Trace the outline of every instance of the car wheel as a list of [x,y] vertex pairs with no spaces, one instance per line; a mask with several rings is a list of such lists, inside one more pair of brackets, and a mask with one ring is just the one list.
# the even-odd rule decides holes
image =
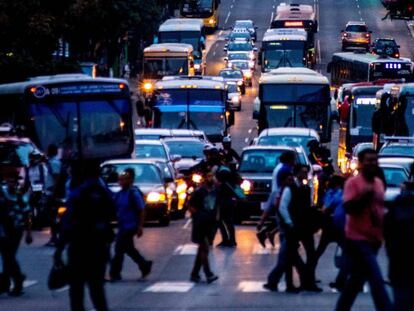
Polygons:
[[168,216],[162,216],[159,220],[159,224],[160,226],[165,227],[169,226],[170,222],[170,217]]

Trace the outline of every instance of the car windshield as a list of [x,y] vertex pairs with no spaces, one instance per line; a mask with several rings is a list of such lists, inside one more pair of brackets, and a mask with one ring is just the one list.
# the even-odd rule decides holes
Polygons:
[[228,51],[251,51],[253,48],[251,44],[252,43],[244,42],[239,42],[235,41],[237,42],[230,42],[228,45]]
[[165,150],[163,146],[162,145],[144,144],[136,144],[136,150],[135,154],[137,159],[154,158],[167,159],[167,155]]
[[228,93],[238,93],[239,91],[238,86],[235,84],[228,84],[227,87]]
[[381,48],[390,47],[396,47],[396,45],[395,41],[391,40],[378,40],[376,46],[381,49]]
[[245,69],[249,69],[249,63],[245,61],[235,61],[231,62],[231,67],[235,69],[239,69],[241,70]]
[[172,76],[177,75],[188,75],[188,62],[187,58],[168,58],[164,59],[144,59],[144,70],[143,74],[145,78],[150,79],[160,79],[165,76],[170,75]]
[[140,135],[135,135],[135,139],[138,140],[158,140],[162,137],[160,135],[144,134],[138,134]]
[[139,185],[142,184],[163,184],[161,176],[159,171],[154,164],[147,164],[125,163],[118,164],[108,164],[103,166],[101,170],[101,176],[104,181],[109,184],[113,184],[118,182],[119,176],[128,168],[132,168],[135,172],[135,183]]
[[177,140],[173,140],[171,141],[166,141],[165,143],[168,147],[170,151],[171,155],[172,154],[181,156],[181,158],[202,158],[204,157],[203,150],[204,149],[204,145],[201,141],[195,140],[189,140],[183,141]]
[[9,142],[0,142],[0,166],[8,166],[17,167],[28,166],[29,162],[29,155],[35,150],[32,144],[20,142],[19,143]]
[[279,162],[279,156],[286,150],[269,150],[263,149],[265,150],[249,150],[243,152],[242,157],[240,164],[239,171],[241,173],[267,173],[271,174],[276,166]]
[[220,71],[219,75],[225,79],[232,79],[239,78],[243,78],[242,72],[237,70],[223,70],[221,71]]
[[231,40],[240,39],[245,39],[247,41],[251,39],[251,36],[249,32],[233,32],[229,35],[229,39]]
[[[354,132],[354,135],[359,136],[372,136],[372,117],[376,109],[376,98],[368,96],[359,96],[354,99],[351,110],[351,128],[358,130]],[[353,133],[351,129],[351,136]]]
[[185,105],[193,105],[200,106],[204,105],[211,106],[220,106],[224,105],[223,98],[223,90],[207,89],[194,89],[190,90],[186,89],[168,89],[164,90],[157,91],[156,96],[156,106]]
[[250,60],[250,58],[248,54],[249,53],[240,53],[234,52],[236,53],[229,53],[228,55],[228,59],[229,61],[234,60]]
[[302,146],[307,153],[309,152],[307,145],[309,141],[314,140],[315,140],[315,137],[311,136],[304,136],[284,135],[271,135],[267,136],[264,136],[258,139],[258,145],[263,145],[286,146],[295,147]]
[[165,180],[166,179],[173,179],[173,176],[171,171],[167,163],[163,162],[157,162],[157,164],[161,170],[162,174]]
[[400,187],[403,182],[407,181],[408,177],[406,171],[402,168],[386,167],[382,167],[384,174],[387,186],[388,187]]
[[262,63],[264,64],[265,69],[275,69],[281,67],[304,67],[305,45],[305,41],[279,41],[277,42],[265,42],[263,45],[263,51],[262,55],[263,59]]
[[[126,154],[130,148],[130,140],[132,137],[128,120],[130,113],[130,102],[129,98],[112,100],[98,99],[67,100],[56,98],[51,105],[49,102],[35,102],[28,105],[34,121],[34,127],[39,140],[39,148],[45,151],[50,144],[54,144],[63,149],[63,158],[78,158],[81,151],[84,158],[101,158],[108,157],[108,150],[111,150],[112,157]],[[77,150],[80,145],[82,150]]]
[[350,25],[346,27],[346,31],[349,32],[367,32],[367,27],[364,25]]
[[253,22],[251,21],[236,21],[235,23],[235,27],[233,28],[244,28],[248,29],[249,28],[253,28]]
[[399,156],[404,156],[413,157],[414,155],[414,145],[394,145],[390,144],[392,145],[387,145],[383,147],[380,151],[379,155]]

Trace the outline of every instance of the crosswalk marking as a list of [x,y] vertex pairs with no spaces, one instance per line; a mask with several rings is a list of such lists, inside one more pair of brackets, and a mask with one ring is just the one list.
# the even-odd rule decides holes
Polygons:
[[174,254],[175,255],[196,255],[197,253],[197,245],[193,244],[183,244],[185,245],[180,245],[175,249]]
[[253,248],[253,249],[252,253],[256,255],[264,255],[273,254],[277,254],[279,250],[279,245],[276,245],[273,249],[273,247],[268,246],[265,248],[264,248],[259,244],[255,244]]
[[238,284],[238,291],[239,291],[247,293],[262,292],[266,292],[266,291],[263,287],[264,282],[262,281],[243,281]]
[[190,291],[194,286],[194,283],[190,282],[180,281],[176,282],[158,282],[146,288],[143,292],[165,293],[186,293]]
[[36,285],[39,282],[36,280],[26,280],[25,282],[24,280],[23,287],[26,288]]

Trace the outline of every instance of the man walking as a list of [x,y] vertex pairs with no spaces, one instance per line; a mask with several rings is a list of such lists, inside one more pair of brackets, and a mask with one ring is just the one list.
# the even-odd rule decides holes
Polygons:
[[196,190],[191,196],[189,204],[193,222],[192,237],[192,241],[198,245],[198,250],[191,275],[190,280],[196,283],[202,281],[199,274],[202,267],[203,269],[208,283],[212,283],[218,279],[218,276],[214,275],[211,270],[208,257],[209,253],[209,248],[213,241],[215,233],[215,227],[217,216],[217,192],[215,184],[215,177],[213,172],[208,172],[205,176],[205,180],[204,185]]
[[69,290],[71,311],[85,311],[84,302],[84,286],[88,285],[91,299],[96,311],[108,311],[104,288],[104,279],[106,267],[109,259],[109,247],[113,237],[111,226],[111,220],[114,213],[114,203],[111,194],[99,177],[99,164],[91,161],[82,164],[77,164],[72,166],[71,191],[68,198],[67,209],[61,221],[61,231],[54,258],[57,265],[62,262],[61,255],[66,245],[68,245]]
[[118,232],[116,237],[115,250],[115,254],[112,260],[110,272],[111,281],[117,281],[121,280],[121,273],[124,255],[127,254],[138,266],[144,278],[150,274],[152,266],[152,261],[146,260],[134,246],[134,238],[135,234],[139,239],[143,234],[144,212],[145,205],[141,194],[139,190],[133,186],[135,179],[135,171],[128,167],[122,174],[119,179],[119,182],[121,189],[115,196],[115,201],[118,224]]
[[350,275],[338,300],[335,311],[346,311],[351,310],[353,304],[365,281],[369,282],[376,310],[383,311],[387,311],[392,310],[391,302],[385,289],[382,275],[376,257],[383,239],[382,230],[384,210],[384,186],[380,179],[376,176],[378,168],[378,159],[375,150],[371,149],[362,150],[358,155],[358,159],[360,167],[360,173],[356,176],[349,178],[344,186],[344,206],[347,216],[345,232],[346,242],[346,255],[350,265]]
[[394,310],[399,311],[414,311],[414,253],[407,248],[414,244],[414,182],[406,182],[401,194],[397,197],[385,218],[384,227],[384,233],[387,253],[389,258],[389,276],[394,294]]

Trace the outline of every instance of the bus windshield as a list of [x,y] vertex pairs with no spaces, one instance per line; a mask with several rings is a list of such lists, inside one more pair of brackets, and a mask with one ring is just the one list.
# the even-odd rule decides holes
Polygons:
[[200,53],[199,52],[201,49],[200,43],[201,33],[200,31],[164,31],[159,33],[159,43],[183,43],[190,44],[193,46],[194,50],[194,56],[197,57],[201,57]]
[[200,130],[204,131],[206,135],[218,135],[222,132],[225,127],[225,121],[223,112],[199,111],[184,111],[174,112],[164,111],[160,112],[159,121],[158,127],[162,128],[175,129],[185,129]]
[[267,103],[325,103],[330,102],[330,90],[329,85],[321,84],[265,84],[260,86],[260,98],[262,102]]
[[150,79],[160,79],[165,76],[170,75],[188,75],[188,62],[187,58],[165,58],[163,59],[144,59],[144,74],[145,78]]
[[[368,136],[372,135],[372,116],[376,109],[376,98],[367,96],[359,96],[355,97],[351,110],[352,111],[350,115],[351,119],[351,128],[358,129],[358,136]],[[356,131],[351,131],[351,136],[354,132],[356,135]]]
[[[113,100],[97,99],[72,100],[60,99],[54,99],[52,103],[42,101],[29,103],[29,109],[33,119],[33,125],[38,136],[39,146],[42,150],[46,150],[50,144],[55,144],[62,148],[64,158],[73,158],[81,156],[87,158],[103,158],[107,156],[109,148],[114,156],[128,153],[130,144],[131,134],[129,130],[130,125],[128,119],[130,112],[130,103],[128,99],[117,99]],[[80,145],[82,150],[77,150]]]
[[205,14],[212,13],[213,9],[213,0],[184,0],[182,5],[181,12],[182,15],[185,16],[191,15],[193,17],[206,17],[210,15],[205,15]]
[[156,97],[156,106],[175,105],[183,105],[212,106],[224,106],[224,93],[222,90],[208,89],[195,89],[191,90],[181,89],[170,89],[166,90],[161,90],[157,92]]
[[285,41],[283,42],[265,42],[263,49],[263,63],[265,69],[275,69],[281,67],[304,67],[305,47],[305,42],[301,41]]

